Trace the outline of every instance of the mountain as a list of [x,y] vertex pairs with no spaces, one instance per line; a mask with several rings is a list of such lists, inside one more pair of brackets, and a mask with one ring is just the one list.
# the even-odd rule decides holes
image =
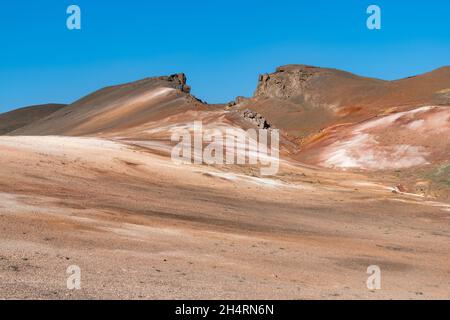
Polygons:
[[390,81],[361,77],[344,71],[300,65],[290,65],[277,68],[275,73],[261,75],[254,96],[249,99],[239,99],[234,107],[240,110],[253,110],[272,127],[279,129],[288,135],[297,148],[291,150],[291,156],[299,162],[337,169],[389,170],[441,166],[447,166],[450,158],[450,67],[444,67],[425,74],[394,81]]
[[359,122],[383,114],[408,110],[412,108],[428,105],[450,105],[450,67],[446,67],[418,76],[395,81],[386,81],[377,79],[361,77],[350,73],[334,69],[321,68],[303,65],[288,65],[277,68],[275,73],[261,75],[254,96],[237,105],[242,109],[248,108],[259,113],[275,126],[297,137],[306,137],[323,129],[334,125]]
[[6,113],[0,114],[0,135],[6,134],[17,129],[28,125],[48,116],[53,113],[66,106],[62,104],[44,104],[17,109]]
[[154,121],[195,108],[202,108],[204,104],[189,94],[190,88],[186,84],[186,78],[184,73],[170,76],[150,78],[135,82],[101,89],[61,109],[47,117],[38,120],[10,133],[12,135],[68,135],[72,136],[93,135],[111,132],[116,132],[138,126],[149,121]]
[[16,124],[14,131],[8,130],[8,135],[46,135],[93,136],[134,141],[151,141],[165,144],[162,148],[167,152],[170,148],[171,129],[184,128],[201,119],[207,127],[222,129],[226,127],[246,128],[254,126],[280,129],[282,138],[282,154],[302,163],[338,169],[389,170],[436,165],[445,165],[450,153],[450,139],[441,139],[450,135],[450,67],[444,67],[422,75],[394,81],[387,81],[363,77],[339,70],[302,65],[288,65],[277,68],[275,73],[261,75],[254,96],[248,99],[240,98],[228,105],[209,105],[192,96],[184,74],[150,78],[126,84],[104,88],[50,114],[28,121],[22,126]]
[[[279,299],[447,299],[449,293],[450,133],[449,74],[447,68],[404,80],[386,81],[361,77],[342,71],[303,66],[285,66],[270,75],[262,75],[253,98],[240,98],[227,105],[209,105],[192,96],[184,74],[152,78],[99,90],[70,105],[44,109],[48,111],[33,119],[34,107],[0,116],[0,124],[8,131],[17,126],[23,126],[0,137],[0,244],[0,298],[54,299],[273,299],[275,293]],[[258,164],[208,163],[179,163],[172,158],[175,144],[170,138],[175,129],[187,136],[195,121],[201,121],[204,128],[223,134],[227,129],[277,128],[281,131],[280,155],[266,155]],[[382,290],[369,291],[364,283],[368,266],[379,266],[388,280]],[[75,266],[82,267],[82,290],[66,290],[67,270]],[[237,155],[257,154],[249,143],[234,140]],[[263,162],[276,162],[276,170],[269,175],[262,174]],[[194,138],[179,144],[192,152],[192,142],[206,148]]]

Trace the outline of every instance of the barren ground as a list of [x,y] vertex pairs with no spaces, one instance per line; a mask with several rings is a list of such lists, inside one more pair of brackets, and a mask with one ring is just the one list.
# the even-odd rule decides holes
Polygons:
[[[131,143],[96,138],[38,137],[0,137],[0,298],[77,299],[85,298],[180,299],[356,299],[450,299],[450,205],[413,195],[392,192],[390,182],[380,183],[375,177],[295,165],[284,161],[277,177],[261,179],[252,175],[250,168],[216,168],[205,166],[176,165],[164,154]],[[82,290],[70,292],[66,287],[66,268],[71,265],[79,265],[82,271]],[[371,265],[379,265],[382,272],[382,289],[374,292],[366,288],[366,268]]]

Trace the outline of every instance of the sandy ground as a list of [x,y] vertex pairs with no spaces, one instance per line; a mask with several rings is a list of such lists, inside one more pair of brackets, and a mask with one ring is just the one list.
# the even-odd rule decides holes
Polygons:
[[[283,163],[278,177],[261,179],[251,174],[252,170],[175,164],[161,153],[130,143],[91,138],[47,137],[0,137],[0,298],[75,299],[94,298],[173,299],[450,299],[450,205],[407,194],[393,193],[389,182],[384,185],[360,174],[333,172]],[[378,265],[382,272],[382,290],[371,291],[366,288],[367,268],[371,265]],[[68,290],[66,269],[72,265],[80,266],[82,274],[81,290]]]

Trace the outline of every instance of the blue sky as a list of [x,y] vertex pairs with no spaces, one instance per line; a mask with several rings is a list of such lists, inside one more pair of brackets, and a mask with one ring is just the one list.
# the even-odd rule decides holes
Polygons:
[[[48,0],[32,1],[17,0],[0,3],[0,112],[23,106],[51,102],[69,103],[101,87],[136,80],[146,77],[185,72],[195,95],[211,103],[228,101],[239,95],[250,96],[255,89],[258,74],[273,71],[276,66],[292,63],[306,64],[343,69],[362,75],[387,79],[395,79],[422,73],[450,63],[450,0],[409,1],[404,0],[342,1],[320,0],[311,1],[293,0],[260,1],[247,0],[174,0],[170,1],[136,0],[121,1],[99,0]],[[82,12],[82,31],[71,31],[66,28],[66,8],[72,4],[80,5]],[[366,28],[366,9],[373,3],[382,8],[382,30],[371,31]]]

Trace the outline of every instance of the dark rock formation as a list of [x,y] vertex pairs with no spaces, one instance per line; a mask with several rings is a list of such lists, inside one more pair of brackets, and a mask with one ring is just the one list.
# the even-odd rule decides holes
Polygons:
[[276,72],[271,74],[264,74],[259,76],[259,82],[254,97],[266,97],[283,99],[287,99],[296,96],[302,95],[305,89],[306,84],[314,75],[325,72],[325,69],[301,65],[290,65],[277,68]]
[[191,89],[191,87],[185,83],[187,83],[187,78],[185,74],[183,73],[178,73],[180,74],[169,75],[171,76],[167,77],[167,81],[176,83],[176,89],[186,93],[190,93]]
[[272,127],[271,126],[263,116],[258,113],[252,111],[248,109],[247,109],[243,111],[242,110],[241,114],[245,120],[250,122],[258,127],[258,128],[263,129],[269,129]]

